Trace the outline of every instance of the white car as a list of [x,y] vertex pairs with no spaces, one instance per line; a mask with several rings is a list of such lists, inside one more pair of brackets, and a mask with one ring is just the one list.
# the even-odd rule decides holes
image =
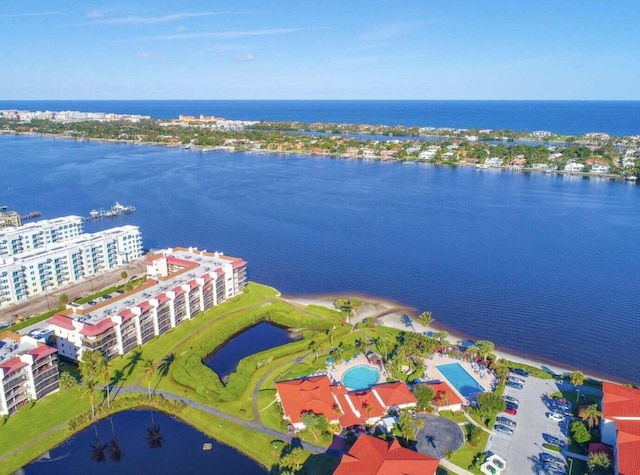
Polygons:
[[552,412],[548,412],[550,413],[547,413],[547,418],[552,421],[558,422],[562,422],[565,420],[565,416],[557,413]]

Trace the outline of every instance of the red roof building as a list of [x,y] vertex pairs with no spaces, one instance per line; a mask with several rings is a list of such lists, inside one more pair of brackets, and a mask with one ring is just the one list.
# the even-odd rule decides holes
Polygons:
[[324,415],[330,422],[339,422],[342,427],[347,427],[372,424],[378,421],[392,408],[414,407],[417,402],[415,397],[406,384],[402,382],[381,384],[373,386],[369,389],[357,391],[349,391],[341,384],[332,385],[328,376],[324,375],[285,381],[277,382],[276,387],[283,410],[285,418],[291,422],[295,429],[303,429],[302,413],[309,412],[320,415]]
[[441,381],[436,383],[429,383],[429,386],[433,389],[434,393],[433,403],[437,408],[439,410],[452,410],[457,411],[461,410],[463,402],[461,398],[456,393],[447,383]]
[[602,419],[600,423],[602,442],[613,446],[615,450],[614,465],[617,474],[625,475],[640,474],[640,390],[605,381],[603,382]]
[[438,467],[438,460],[403,447],[395,440],[388,442],[362,433],[348,453],[343,455],[334,475],[434,475]]

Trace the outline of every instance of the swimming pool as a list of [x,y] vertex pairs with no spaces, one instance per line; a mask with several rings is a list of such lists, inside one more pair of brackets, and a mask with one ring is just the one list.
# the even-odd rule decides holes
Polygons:
[[450,363],[452,364],[438,365],[436,367],[452,386],[465,398],[472,394],[484,391],[484,388],[458,363]]
[[342,382],[346,388],[354,390],[360,390],[367,389],[378,382],[380,375],[379,371],[371,366],[363,365],[359,365],[347,370],[343,375]]

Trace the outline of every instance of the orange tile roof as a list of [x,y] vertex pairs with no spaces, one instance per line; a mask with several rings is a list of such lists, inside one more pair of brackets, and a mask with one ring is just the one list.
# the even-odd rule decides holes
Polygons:
[[405,382],[392,382],[390,383],[386,383],[375,385],[374,388],[387,407],[389,407],[407,404],[416,404],[417,400]]
[[603,393],[602,408],[603,416],[607,419],[614,419],[620,417],[636,417],[640,418],[640,390],[605,381],[603,384]]
[[395,440],[388,442],[362,433],[347,454],[343,455],[334,475],[434,475],[440,462],[438,460],[403,447]]
[[638,422],[628,421],[630,426],[636,427],[628,427],[634,432],[627,432],[619,427],[623,421],[617,421],[616,424],[618,429],[617,438],[617,451],[618,473],[621,475],[635,475],[640,473],[640,425]]
[[[433,389],[434,393],[433,403],[437,406],[447,406],[464,403],[460,398],[459,398],[455,392],[447,383],[443,382],[437,383],[429,383],[428,385]],[[448,401],[445,405],[443,402],[441,396],[441,395],[446,392]]]
[[286,381],[277,382],[276,386],[283,408],[284,414],[290,419],[292,423],[298,423],[302,421],[301,416],[302,412],[312,412],[319,415],[323,415],[330,421],[337,420],[337,414],[334,408],[335,404],[331,389],[331,384],[329,378],[325,375]]

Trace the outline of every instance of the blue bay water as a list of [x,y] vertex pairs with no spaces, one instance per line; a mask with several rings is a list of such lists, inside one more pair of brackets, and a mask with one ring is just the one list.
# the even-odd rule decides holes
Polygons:
[[7,136],[0,138],[0,203],[21,211],[41,210],[45,219],[70,214],[87,215],[90,209],[110,206],[115,200],[136,206],[137,212],[117,220],[87,223],[87,232],[117,225],[134,224],[141,227],[146,248],[192,245],[248,259],[250,279],[274,286],[289,295],[354,292],[389,298],[414,307],[416,311],[431,310],[438,322],[455,332],[493,341],[500,347],[637,384],[640,365],[635,347],[640,335],[637,304],[640,218],[640,187],[602,179],[457,168],[238,153],[203,153],[158,147]]
[[582,134],[588,132],[602,132],[620,136],[640,134],[640,101],[419,101],[307,101],[301,100],[279,101],[198,100],[140,101],[14,101],[0,100],[0,109],[53,110],[72,110],[129,114],[149,115],[153,118],[177,118],[180,114],[197,116],[201,114],[242,120],[360,123],[373,124],[437,127],[508,129],[519,131],[547,130],[560,134]]

